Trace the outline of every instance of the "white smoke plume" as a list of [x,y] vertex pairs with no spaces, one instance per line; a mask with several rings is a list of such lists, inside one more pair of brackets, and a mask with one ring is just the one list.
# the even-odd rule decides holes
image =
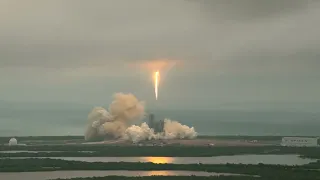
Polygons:
[[149,140],[156,139],[154,140],[163,139],[192,139],[196,137],[197,136],[197,132],[195,131],[193,127],[189,127],[185,125],[183,125],[176,121],[173,121],[169,119],[165,119],[164,122],[164,132],[160,133],[154,133],[154,130],[150,128],[149,127],[146,123],[144,123],[140,126],[132,126],[128,128],[125,132],[124,138],[132,141],[133,142],[138,142],[144,140]]
[[185,125],[183,125],[176,121],[172,121],[168,119],[164,119],[164,131],[160,133],[155,133],[153,129],[149,127],[146,123],[143,123],[139,126],[131,124],[138,120],[141,120],[145,115],[144,106],[144,102],[138,100],[134,95],[130,94],[116,93],[114,96],[114,101],[110,104],[109,108],[109,112],[105,109],[101,107],[96,107],[89,113],[88,118],[89,123],[86,130],[85,135],[85,140],[89,141],[97,137],[112,136],[115,138],[120,138],[132,141],[134,143],[145,140],[160,139],[190,139],[195,138],[197,134],[193,127],[189,127]]
[[142,123],[141,126],[138,126],[134,125],[126,129],[125,133],[123,138],[129,140],[130,140],[135,143],[143,140],[147,140],[156,139],[155,134],[153,129],[149,128],[149,127],[146,123]]
[[183,125],[176,121],[172,121],[168,119],[165,119],[164,124],[164,135],[165,139],[192,139],[196,137],[197,136],[197,132],[195,131],[194,127],[191,127],[191,128],[185,125]]

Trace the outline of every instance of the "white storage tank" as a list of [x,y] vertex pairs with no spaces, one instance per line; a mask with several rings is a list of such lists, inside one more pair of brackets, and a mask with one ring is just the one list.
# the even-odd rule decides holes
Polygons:
[[18,143],[17,139],[13,138],[12,137],[9,141],[8,145],[10,146],[14,146],[19,144]]
[[318,146],[318,138],[310,137],[283,137],[282,140],[281,145],[284,146],[288,146],[305,147],[313,147]]

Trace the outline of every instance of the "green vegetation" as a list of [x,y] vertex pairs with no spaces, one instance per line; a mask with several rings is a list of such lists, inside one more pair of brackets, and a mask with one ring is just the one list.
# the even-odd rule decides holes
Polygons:
[[[64,151],[62,152],[46,152],[30,153],[26,152],[14,153],[0,153],[0,157],[70,157],[110,157],[114,156],[121,157],[148,156],[157,156],[180,157],[205,157],[225,155],[254,154],[298,154],[304,157],[312,158],[316,158],[320,159],[320,154],[319,152],[320,148],[314,147],[282,147],[278,146],[242,147],[239,146],[235,147],[213,147],[179,146],[166,146],[162,147],[158,146],[147,146],[143,147],[135,146],[130,146],[130,151],[128,151],[128,146],[112,146],[90,145],[43,145],[41,146],[0,146],[0,151],[17,150],[42,151]],[[79,152],[81,151],[93,151],[91,152]]]
[[[40,144],[38,145],[45,144],[63,144],[67,142],[78,143],[84,142],[84,140],[83,136],[23,136],[21,137],[14,137],[19,141],[17,142],[24,144],[33,145]],[[8,142],[11,137],[0,137],[0,144],[4,144],[8,143]]]
[[309,169],[319,169],[320,171],[320,160],[319,160],[316,162],[310,163],[306,165],[303,166]]
[[[20,137],[14,137],[16,138],[20,141],[49,141],[66,140],[82,140],[85,138],[82,136],[22,136]],[[8,143],[9,139],[13,137],[0,137],[0,143]]]
[[[24,172],[68,170],[172,170],[201,171],[221,173],[230,173],[250,175],[252,176],[223,176],[215,177],[177,176],[129,177],[116,176],[85,178],[76,178],[72,180],[121,180],[160,180],[164,179],[175,180],[183,179],[190,180],[205,180],[209,179],[226,180],[315,180],[320,179],[320,160],[316,162],[301,166],[291,166],[269,165],[260,164],[256,165],[231,164],[221,165],[197,164],[161,164],[145,163],[111,162],[107,163],[97,162],[92,163],[76,161],[70,161],[55,159],[5,159],[12,157],[118,157],[151,156],[184,157],[205,157],[227,155],[252,154],[299,154],[303,157],[314,158],[320,159],[320,153],[320,148],[310,147],[292,147],[270,146],[242,147],[238,146],[234,147],[217,147],[181,146],[177,145],[161,147],[159,146],[146,146],[142,147],[136,146],[94,145],[84,145],[80,144],[68,145],[61,145],[67,142],[72,143],[77,142],[83,142],[83,136],[52,136],[34,137],[16,137],[20,143],[33,144],[32,146],[0,146],[0,151],[40,151],[37,153],[30,153],[26,152],[14,153],[0,153],[0,168],[0,172]],[[278,136],[200,136],[199,139],[242,140],[275,141],[280,141],[282,137]],[[4,144],[8,142],[11,137],[0,137],[0,143]],[[251,175],[257,175],[261,177],[254,177]],[[57,151],[55,152],[43,152],[45,151]]]
[[262,177],[265,179],[274,179],[282,177],[284,179],[316,179],[320,179],[320,174],[319,170],[311,170],[320,168],[320,163],[317,164],[317,167],[314,163],[313,168],[307,165],[303,166],[291,166],[269,165],[265,165],[261,164],[257,165],[237,165],[233,164],[221,165],[195,164],[164,164],[142,163],[132,163],[126,162],[110,163],[106,163],[96,162],[92,163],[76,161],[57,160],[49,159],[0,159],[0,172],[16,172],[39,171],[73,170],[176,170],[197,171],[201,171],[223,173],[230,173],[252,175],[257,175]]
[[[230,140],[251,140],[268,141],[281,141],[284,136],[247,136],[243,135],[235,136],[215,136],[201,135],[196,138],[201,139],[213,139]],[[298,136],[301,137],[318,137],[316,136]]]
[[[261,178],[256,177],[252,177],[234,176],[214,176],[210,177],[192,176],[155,176],[137,177],[133,177],[115,176],[108,176],[104,177],[100,177],[84,178],[78,178],[68,179],[71,180],[261,180]],[[58,180],[63,180],[61,179],[55,179]]]
[[[32,142],[36,143],[42,141],[40,142],[50,143],[50,141],[54,142],[63,141],[76,141],[76,142],[80,141],[84,141],[84,137],[82,136],[22,136],[14,137],[16,138],[21,142]],[[201,139],[209,139],[228,140],[246,140],[271,141],[279,141],[281,140],[283,136],[214,136],[204,135],[200,135],[196,138]],[[4,144],[8,142],[11,137],[0,137],[0,144]],[[315,137],[313,136],[302,136],[305,137]],[[96,139],[99,140],[101,139]]]
[[159,176],[139,177],[133,177],[115,176],[105,176],[107,177],[102,177],[84,178],[80,178],[68,179],[71,180],[316,180],[320,178],[314,177],[297,178],[295,177],[274,177],[271,179],[264,177],[254,177],[234,176],[213,176],[209,177],[193,176]]
[[[277,140],[281,140],[282,136],[215,136],[201,135],[197,137],[199,138],[197,139],[214,139],[233,140],[273,140],[271,141]],[[16,138],[20,141],[22,142],[27,141],[46,141],[46,142],[50,141],[54,141],[69,140],[67,141],[74,140],[84,140],[84,137],[82,136],[19,136],[18,137],[14,137]],[[13,137],[0,137],[0,144],[8,143],[9,139]]]

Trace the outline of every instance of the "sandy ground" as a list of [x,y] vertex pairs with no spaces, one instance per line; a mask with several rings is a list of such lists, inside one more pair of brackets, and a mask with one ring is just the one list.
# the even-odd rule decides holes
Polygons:
[[81,143],[84,144],[124,144],[127,142],[124,140],[105,140],[107,141],[95,142],[91,142]]

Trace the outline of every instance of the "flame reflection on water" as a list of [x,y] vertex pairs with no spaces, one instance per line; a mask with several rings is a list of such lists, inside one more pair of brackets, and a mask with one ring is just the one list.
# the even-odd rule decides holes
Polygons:
[[143,157],[143,161],[150,162],[157,164],[165,164],[172,163],[174,160],[174,158],[170,157]]
[[174,176],[175,174],[175,173],[168,171],[150,171],[146,172],[142,175],[147,176]]

